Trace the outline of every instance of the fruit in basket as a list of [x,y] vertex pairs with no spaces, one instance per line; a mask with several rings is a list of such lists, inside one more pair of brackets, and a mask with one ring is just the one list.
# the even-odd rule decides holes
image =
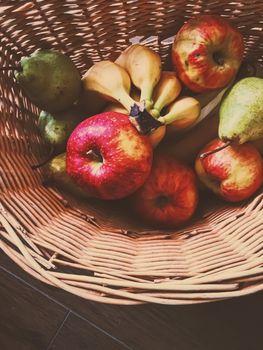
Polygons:
[[163,154],[158,152],[154,157],[152,168],[150,175],[142,187],[130,197],[130,204],[133,211],[144,221],[153,226],[171,228],[182,224],[188,221],[192,216],[196,209],[198,201],[198,193],[195,175],[191,168],[178,161],[172,155]]
[[[215,153],[211,154],[204,158],[197,157],[195,165],[196,172],[203,183],[206,187],[225,200],[231,202],[237,202],[246,199],[255,193],[263,183],[263,163],[262,158],[256,147],[249,143],[241,145],[229,146]],[[214,150],[224,145],[223,141],[217,138],[208,143],[201,151],[200,154],[209,151]]]
[[146,108],[149,109],[152,105],[153,102],[152,99],[154,88],[157,84],[161,76],[161,60],[159,55],[154,51],[148,47],[138,44],[133,44],[124,50],[115,62],[120,66],[124,68],[129,74],[131,78],[132,83],[141,91],[140,101],[146,103]]
[[242,60],[244,49],[244,43],[241,33],[235,28],[225,19],[216,15],[202,15],[191,19],[182,26],[175,38],[172,49],[172,60],[179,77],[186,86],[191,90],[197,92],[201,92],[226,86],[238,71]]
[[52,145],[56,154],[66,151],[66,147],[67,141],[70,135],[73,130],[81,120],[81,119],[76,108],[73,108],[70,110],[58,113],[50,113],[45,111],[41,111],[39,117],[38,121],[38,125],[42,138],[47,141],[51,145]]
[[105,112],[89,118],[80,123],[74,130],[69,138],[67,145],[67,153],[66,162],[67,172],[76,184],[93,197],[110,200],[123,198],[129,195],[138,189],[146,180],[150,173],[152,161],[152,147],[147,137],[140,135],[130,122],[126,115],[114,112]]
[[45,165],[45,182],[49,182],[53,183],[58,187],[78,197],[83,198],[89,198],[89,195],[78,186],[74,183],[67,173],[66,170],[66,153],[61,153],[63,154],[60,154],[55,157]]
[[181,84],[179,80],[174,72],[166,71],[162,71],[160,80],[159,81],[154,90],[153,97],[153,107],[150,111],[151,115],[152,115],[157,118],[159,118],[161,110],[175,100],[179,95],[181,91]]
[[[113,103],[108,103],[103,110],[103,112],[109,112],[109,111],[122,113],[128,115],[130,111],[131,110],[126,109],[124,106],[119,103],[115,102],[111,102]],[[139,102],[140,100],[140,96],[137,91],[135,91],[132,89],[130,93],[130,97],[136,102]]]
[[93,66],[89,68],[82,78],[83,85],[84,91],[94,92],[99,94],[105,98],[115,102],[119,102],[123,106],[130,112],[131,107],[137,102],[130,97],[131,81],[129,75],[126,70],[121,67],[113,62],[106,60],[94,64]]
[[93,65],[85,74],[82,79],[84,90],[87,91],[97,93],[112,101],[118,102],[125,107],[126,110],[129,111],[129,116],[131,121],[137,129],[137,130],[143,134],[151,133],[152,130],[162,125],[162,124],[152,117],[146,110],[144,106],[140,104],[130,97],[131,81],[128,73],[119,65],[113,62],[105,60],[107,61],[101,61]]
[[[175,138],[173,137],[167,137],[164,141],[160,146],[161,150],[168,152],[178,159],[188,164],[193,164],[199,152],[208,142],[217,137],[219,119],[218,115],[218,111],[217,111],[207,118],[203,120],[197,125],[181,137]],[[173,134],[169,135],[168,132],[169,125],[167,131],[168,136],[175,135]]]
[[160,143],[163,139],[166,133],[166,126],[164,125],[160,127],[159,127],[152,132],[148,135],[146,135],[148,138],[153,148],[156,148]]
[[[195,96],[199,101],[202,108],[200,117],[198,119],[198,124],[182,136],[182,131],[179,137],[173,140],[170,136],[175,135],[169,132],[169,127],[167,127],[166,135],[168,136],[162,144],[162,148],[168,150],[180,160],[190,163],[194,162],[199,151],[210,141],[218,136],[219,116],[219,111],[218,104],[227,94],[224,89],[214,90],[207,93],[202,93]],[[259,65],[252,64],[248,61],[244,59],[238,74],[241,79],[255,74],[258,76],[263,76]],[[259,149],[263,156],[263,143],[262,138],[253,142]],[[202,120],[205,115],[205,111],[210,113]],[[239,104],[239,101],[235,102]],[[232,114],[228,115],[232,117]]]
[[57,51],[44,49],[37,50],[28,57],[23,57],[20,62],[19,68],[15,73],[15,77],[25,93],[32,102],[41,109],[51,112],[58,112],[63,111],[72,106],[74,102],[78,99],[81,91],[81,78],[77,69],[69,57]]
[[220,116],[218,135],[224,141],[229,141],[241,144],[248,141],[259,139],[263,137],[263,79],[256,77],[248,77],[241,80],[235,84],[222,101],[219,112],[219,118]]
[[167,114],[158,119],[166,124],[167,124],[167,134],[173,134],[178,131],[186,128],[193,124],[196,121],[200,114],[201,108],[199,101],[193,97],[181,97],[170,104],[167,108]]

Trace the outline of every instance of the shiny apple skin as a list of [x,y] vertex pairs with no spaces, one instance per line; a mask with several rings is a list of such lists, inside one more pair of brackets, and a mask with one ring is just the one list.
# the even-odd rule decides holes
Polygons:
[[[77,185],[92,196],[101,199],[111,200],[123,198],[129,195],[138,189],[146,180],[150,173],[152,162],[152,147],[147,137],[141,135],[130,122],[126,115],[115,112],[105,112],[86,119],[76,127],[69,138],[67,145],[66,168],[69,175]],[[96,159],[90,152],[92,151],[100,155],[101,159]]]
[[195,166],[196,172],[200,179],[206,187],[225,200],[229,202],[238,202],[247,199],[255,193],[263,183],[263,163],[261,155],[253,144],[247,143],[241,145],[229,146],[200,160],[199,155],[207,151],[213,150],[224,145],[224,142],[219,139],[214,139],[202,149],[196,160]]
[[173,156],[159,153],[154,155],[152,169],[150,175],[143,186],[130,197],[130,204],[132,209],[139,218],[146,223],[154,227],[169,228],[174,228],[187,222],[192,216],[196,209],[198,201],[198,192],[195,174],[191,168],[178,161]]
[[[175,38],[172,49],[172,61],[176,71],[180,79],[189,89],[195,92],[203,92],[223,87],[227,85],[236,74],[241,64],[244,51],[244,42],[241,33],[222,17],[215,15],[201,15],[191,19],[182,26]],[[220,61],[224,63],[219,65]]]

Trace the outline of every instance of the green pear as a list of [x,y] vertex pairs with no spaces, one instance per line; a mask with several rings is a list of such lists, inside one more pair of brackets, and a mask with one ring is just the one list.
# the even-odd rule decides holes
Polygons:
[[66,147],[67,141],[71,133],[77,125],[83,118],[80,118],[77,111],[73,109],[66,112],[56,113],[50,113],[42,110],[39,116],[38,125],[41,135],[49,144],[53,146],[54,150],[54,153],[58,154],[65,151]]
[[60,154],[55,157],[45,165],[45,168],[46,180],[53,183],[63,190],[81,198],[89,198],[86,192],[81,189],[78,185],[76,185],[66,172],[66,153],[61,153],[63,154]]
[[224,141],[236,142],[240,144],[259,139],[263,137],[263,79],[258,77],[247,77],[237,82],[230,90],[223,99],[223,100],[220,106],[219,115],[219,128],[218,133],[220,138]]
[[68,56],[57,51],[45,49],[38,49],[28,57],[23,57],[20,61],[19,69],[15,73],[15,77],[17,81],[21,86],[23,90],[30,100],[39,108],[51,112],[57,112],[65,110],[73,105],[73,104],[79,97],[81,90],[81,77],[77,69]]

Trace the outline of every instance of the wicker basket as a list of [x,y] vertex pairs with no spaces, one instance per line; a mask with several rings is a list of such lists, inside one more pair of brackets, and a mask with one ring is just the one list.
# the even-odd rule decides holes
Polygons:
[[[38,133],[36,125],[39,110],[26,99],[13,79],[13,72],[3,70],[0,74],[1,111],[0,124],[0,217],[1,249],[20,267],[39,280],[87,299],[106,303],[125,304],[149,303],[180,304],[199,303],[244,295],[263,289],[263,207],[262,194],[258,193],[248,202],[237,205],[227,205],[213,199],[207,200],[191,223],[182,229],[158,232],[148,229],[129,217],[122,202],[110,205],[94,201],[77,201],[61,193],[55,188],[43,185],[43,175],[40,170],[32,170],[30,165],[43,159],[46,148]],[[200,13],[217,13],[229,18],[240,28],[246,43],[246,53],[254,59],[263,61],[263,1],[184,1],[180,0],[152,1],[131,0],[115,1],[102,0],[92,1],[77,0],[53,1],[36,0],[29,3],[21,1],[1,1],[4,10],[0,13],[1,57],[1,66],[12,66],[24,55],[29,54],[37,48],[48,45],[69,54],[83,74],[92,62],[108,58],[113,53],[119,53],[130,44],[131,39],[147,39],[148,45],[161,54],[164,63],[168,56],[172,38],[185,20]]]

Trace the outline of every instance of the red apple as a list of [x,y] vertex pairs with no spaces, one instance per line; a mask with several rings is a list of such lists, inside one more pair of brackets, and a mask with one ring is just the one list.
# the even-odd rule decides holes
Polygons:
[[144,183],[150,172],[152,161],[152,147],[147,137],[140,135],[133,125],[131,124],[126,115],[115,112],[105,112],[91,117],[85,120],[76,127],[69,138],[67,145],[66,168],[69,175],[82,189],[94,197],[102,199],[119,199],[127,196],[134,192]]
[[254,145],[247,143],[241,145],[229,146],[221,150],[202,158],[199,157],[202,153],[213,150],[224,145],[225,143],[219,139],[214,139],[203,148],[197,157],[195,165],[196,171],[200,179],[204,184],[208,188],[225,200],[231,202],[236,202],[244,200],[254,194],[263,183],[263,162],[260,154]]
[[184,223],[193,215],[197,206],[198,198],[198,193],[195,175],[191,168],[178,161],[172,155],[159,154],[155,154],[150,175],[142,187],[130,197],[131,206],[135,213],[144,221],[154,226],[170,228],[175,227]]
[[244,50],[244,44],[242,36],[238,30],[233,27],[228,21],[221,17],[216,15],[203,15],[192,19],[185,23],[176,35],[172,49],[172,60],[179,77],[186,86],[191,90],[197,92],[202,92],[226,86],[236,74],[241,64]]

